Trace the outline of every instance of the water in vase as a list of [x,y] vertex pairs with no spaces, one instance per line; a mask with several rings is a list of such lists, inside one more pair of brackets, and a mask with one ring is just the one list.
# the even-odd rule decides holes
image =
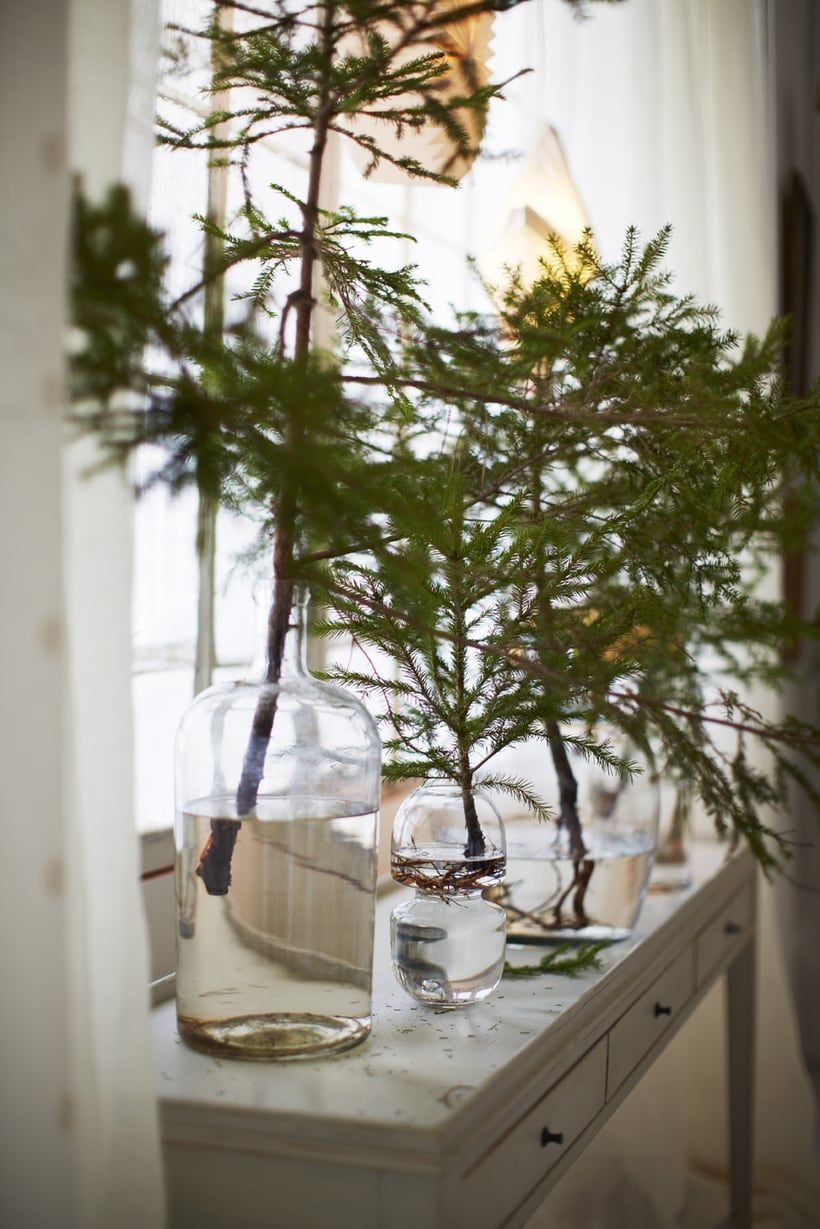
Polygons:
[[370,1030],[376,813],[333,798],[260,798],[252,815],[238,819],[232,799],[205,799],[183,812],[177,862],[177,890],[179,903],[177,994],[179,1031],[187,1042],[210,1052],[249,1058],[307,1058],[348,1048],[362,1040]]
[[557,939],[565,941],[617,940],[630,936],[644,898],[654,852],[654,839],[645,832],[607,831],[605,826],[588,826],[584,833],[587,852],[583,858],[575,860],[539,825],[509,825],[507,872],[505,883],[485,894],[506,910],[508,942],[535,943]]
[[497,985],[503,973],[505,953],[505,912],[485,900],[477,893],[470,895],[441,895],[420,891],[412,899],[399,905],[391,914],[391,948],[394,972],[400,984],[417,1001],[441,1008],[457,1008],[479,1002],[490,995]]

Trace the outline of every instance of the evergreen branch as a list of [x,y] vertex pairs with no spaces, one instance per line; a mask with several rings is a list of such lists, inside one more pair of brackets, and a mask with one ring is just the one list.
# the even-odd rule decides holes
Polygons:
[[606,942],[595,942],[575,944],[566,943],[557,946],[545,954],[537,964],[516,966],[506,962],[504,968],[504,976],[511,978],[523,978],[549,974],[554,974],[576,978],[587,972],[600,972],[603,966],[599,954],[610,945]]
[[554,814],[547,804],[539,797],[526,780],[508,775],[494,774],[480,777],[476,783],[484,790],[495,791],[505,794],[519,802],[542,822],[547,822],[555,818]]
[[[428,770],[461,783],[467,820],[476,777],[500,750],[553,729],[553,746],[572,747],[625,779],[634,766],[594,736],[595,723],[607,719],[645,751],[660,743],[666,770],[694,783],[721,836],[745,841],[766,866],[789,849],[758,817],[795,787],[811,790],[818,735],[812,726],[764,720],[727,691],[719,699],[702,663],[704,649],[741,683],[782,684],[781,645],[818,629],[752,596],[753,572],[771,554],[800,548],[816,513],[820,444],[817,393],[792,399],[776,376],[782,329],[743,342],[690,297],[675,297],[663,267],[668,230],[644,245],[629,231],[620,261],[602,263],[587,237],[571,257],[554,249],[530,287],[513,275],[500,292],[500,322],[465,313],[448,329],[430,321],[413,268],[382,268],[367,249],[392,230],[383,219],[321,209],[318,194],[324,145],[335,123],[385,107],[394,130],[434,123],[460,149],[470,142],[464,115],[489,101],[479,90],[440,106],[438,32],[403,66],[374,24],[386,17],[407,37],[417,11],[381,3],[362,13],[327,5],[309,5],[297,16],[278,5],[263,25],[211,45],[220,61],[212,88],[244,91],[232,108],[218,106],[200,127],[168,129],[174,143],[209,144],[229,121],[246,204],[230,229],[202,223],[225,259],[208,263],[211,278],[246,265],[250,316],[225,335],[208,334],[183,310],[205,282],[168,303],[161,242],[129,214],[126,197],[79,213],[72,290],[76,320],[71,371],[75,423],[100,435],[106,455],[120,464],[145,442],[163,449],[150,479],[176,491],[196,479],[212,499],[255,516],[287,589],[297,575],[307,576],[336,612],[331,624],[391,656],[401,681],[349,676],[364,691],[380,691],[388,706],[399,772]],[[271,223],[252,198],[247,160],[260,133],[304,122],[314,135],[306,190],[277,189],[294,217]],[[309,354],[316,267],[322,264],[342,335],[366,370],[340,372],[331,357]],[[255,316],[278,317],[278,344],[272,346],[254,326]],[[746,745],[752,737],[771,754],[771,771],[752,762]],[[271,623],[273,655],[287,621],[285,598]],[[341,39],[364,32],[362,57],[345,57]],[[410,85],[415,95],[406,108],[397,99]]]

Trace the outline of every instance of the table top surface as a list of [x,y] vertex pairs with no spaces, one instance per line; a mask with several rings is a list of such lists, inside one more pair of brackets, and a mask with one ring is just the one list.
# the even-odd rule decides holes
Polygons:
[[[174,1001],[163,1003],[152,1012],[152,1031],[164,1125],[196,1114],[256,1122],[253,1128],[319,1139],[343,1132],[352,1142],[386,1141],[423,1151],[441,1147],[467,1106],[474,1112],[503,1078],[506,1087],[513,1071],[524,1082],[535,1065],[554,1060],[562,1072],[581,1054],[595,1015],[625,1008],[642,972],[663,967],[702,919],[751,878],[754,864],[746,853],[727,860],[725,848],[706,842],[694,845],[692,885],[686,890],[647,896],[634,935],[602,952],[602,970],[584,973],[576,979],[552,975],[504,980],[495,994],[482,1004],[456,1012],[418,1006],[396,983],[390,965],[388,930],[390,911],[403,892],[386,893],[377,903],[373,1032],[366,1043],[342,1055],[314,1062],[262,1063],[213,1058],[190,1050],[176,1035]],[[538,958],[540,947],[511,951],[510,963],[527,964]]]

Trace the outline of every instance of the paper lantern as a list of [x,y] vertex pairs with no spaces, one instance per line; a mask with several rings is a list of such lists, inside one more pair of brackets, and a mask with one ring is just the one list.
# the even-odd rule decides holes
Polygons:
[[542,260],[549,264],[556,259],[552,244],[557,242],[563,255],[569,256],[589,225],[587,216],[571,176],[558,134],[552,126],[545,126],[532,152],[525,161],[509,192],[502,215],[504,220],[495,238],[478,260],[479,269],[490,286],[505,281],[505,269],[518,268],[524,285],[530,285],[539,275]]
[[[470,154],[458,153],[458,147],[441,127],[429,122],[417,129],[405,126],[400,138],[391,122],[378,119],[378,111],[420,106],[421,95],[409,93],[371,106],[373,114],[347,121],[351,133],[368,136],[393,157],[412,157],[427,169],[459,179],[467,173],[475,159],[486,125],[486,109],[457,108],[454,115],[469,136]],[[428,30],[417,40],[411,42],[396,55],[393,64],[397,66],[437,50],[447,59],[447,70],[433,83],[436,96],[443,103],[472,94],[489,83],[489,60],[494,18],[492,13],[478,13]],[[436,17],[464,8],[466,0],[428,0],[427,3],[408,5],[408,22],[418,20],[420,16]],[[377,183],[424,184],[424,180],[410,175],[383,158],[368,176]],[[359,169],[365,174],[373,159],[366,149],[354,142],[348,142],[349,148]],[[403,36],[403,29],[384,22],[378,29],[389,45],[395,46]],[[358,45],[347,39],[340,49],[343,54],[364,54],[364,40],[359,36],[350,36]]]

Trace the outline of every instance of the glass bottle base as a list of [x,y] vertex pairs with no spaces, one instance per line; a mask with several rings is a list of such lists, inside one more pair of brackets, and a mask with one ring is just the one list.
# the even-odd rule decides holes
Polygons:
[[684,890],[690,887],[692,883],[692,874],[691,865],[688,858],[677,861],[656,860],[649,882],[648,891],[652,894],[660,894]]
[[419,1003],[434,1007],[440,1010],[453,1010],[471,1006],[484,1000],[492,994],[498,984],[503,968],[503,961],[500,970],[488,971],[492,984],[475,987],[467,986],[460,988],[454,988],[451,983],[439,981],[434,979],[416,978],[396,967],[394,969],[397,980],[404,990]]
[[418,892],[416,897],[396,907],[391,914],[391,950],[394,973],[401,987],[419,1003],[442,1009],[463,1008],[482,1001],[492,994],[502,978],[505,958],[505,916],[503,910],[475,895],[471,897],[444,897]]
[[307,1060],[344,1051],[360,1044],[367,1039],[371,1030],[371,1017],[351,1018],[303,1014],[299,1015],[282,1013],[210,1020],[178,1016],[178,1031],[181,1038],[193,1048],[213,1055],[261,1061],[280,1061]]
[[508,924],[507,945],[514,947],[529,947],[533,946],[548,947],[555,944],[602,942],[615,943],[630,938],[634,928],[618,927],[592,924],[588,926],[578,928],[550,926],[549,930],[528,929],[517,920]]

